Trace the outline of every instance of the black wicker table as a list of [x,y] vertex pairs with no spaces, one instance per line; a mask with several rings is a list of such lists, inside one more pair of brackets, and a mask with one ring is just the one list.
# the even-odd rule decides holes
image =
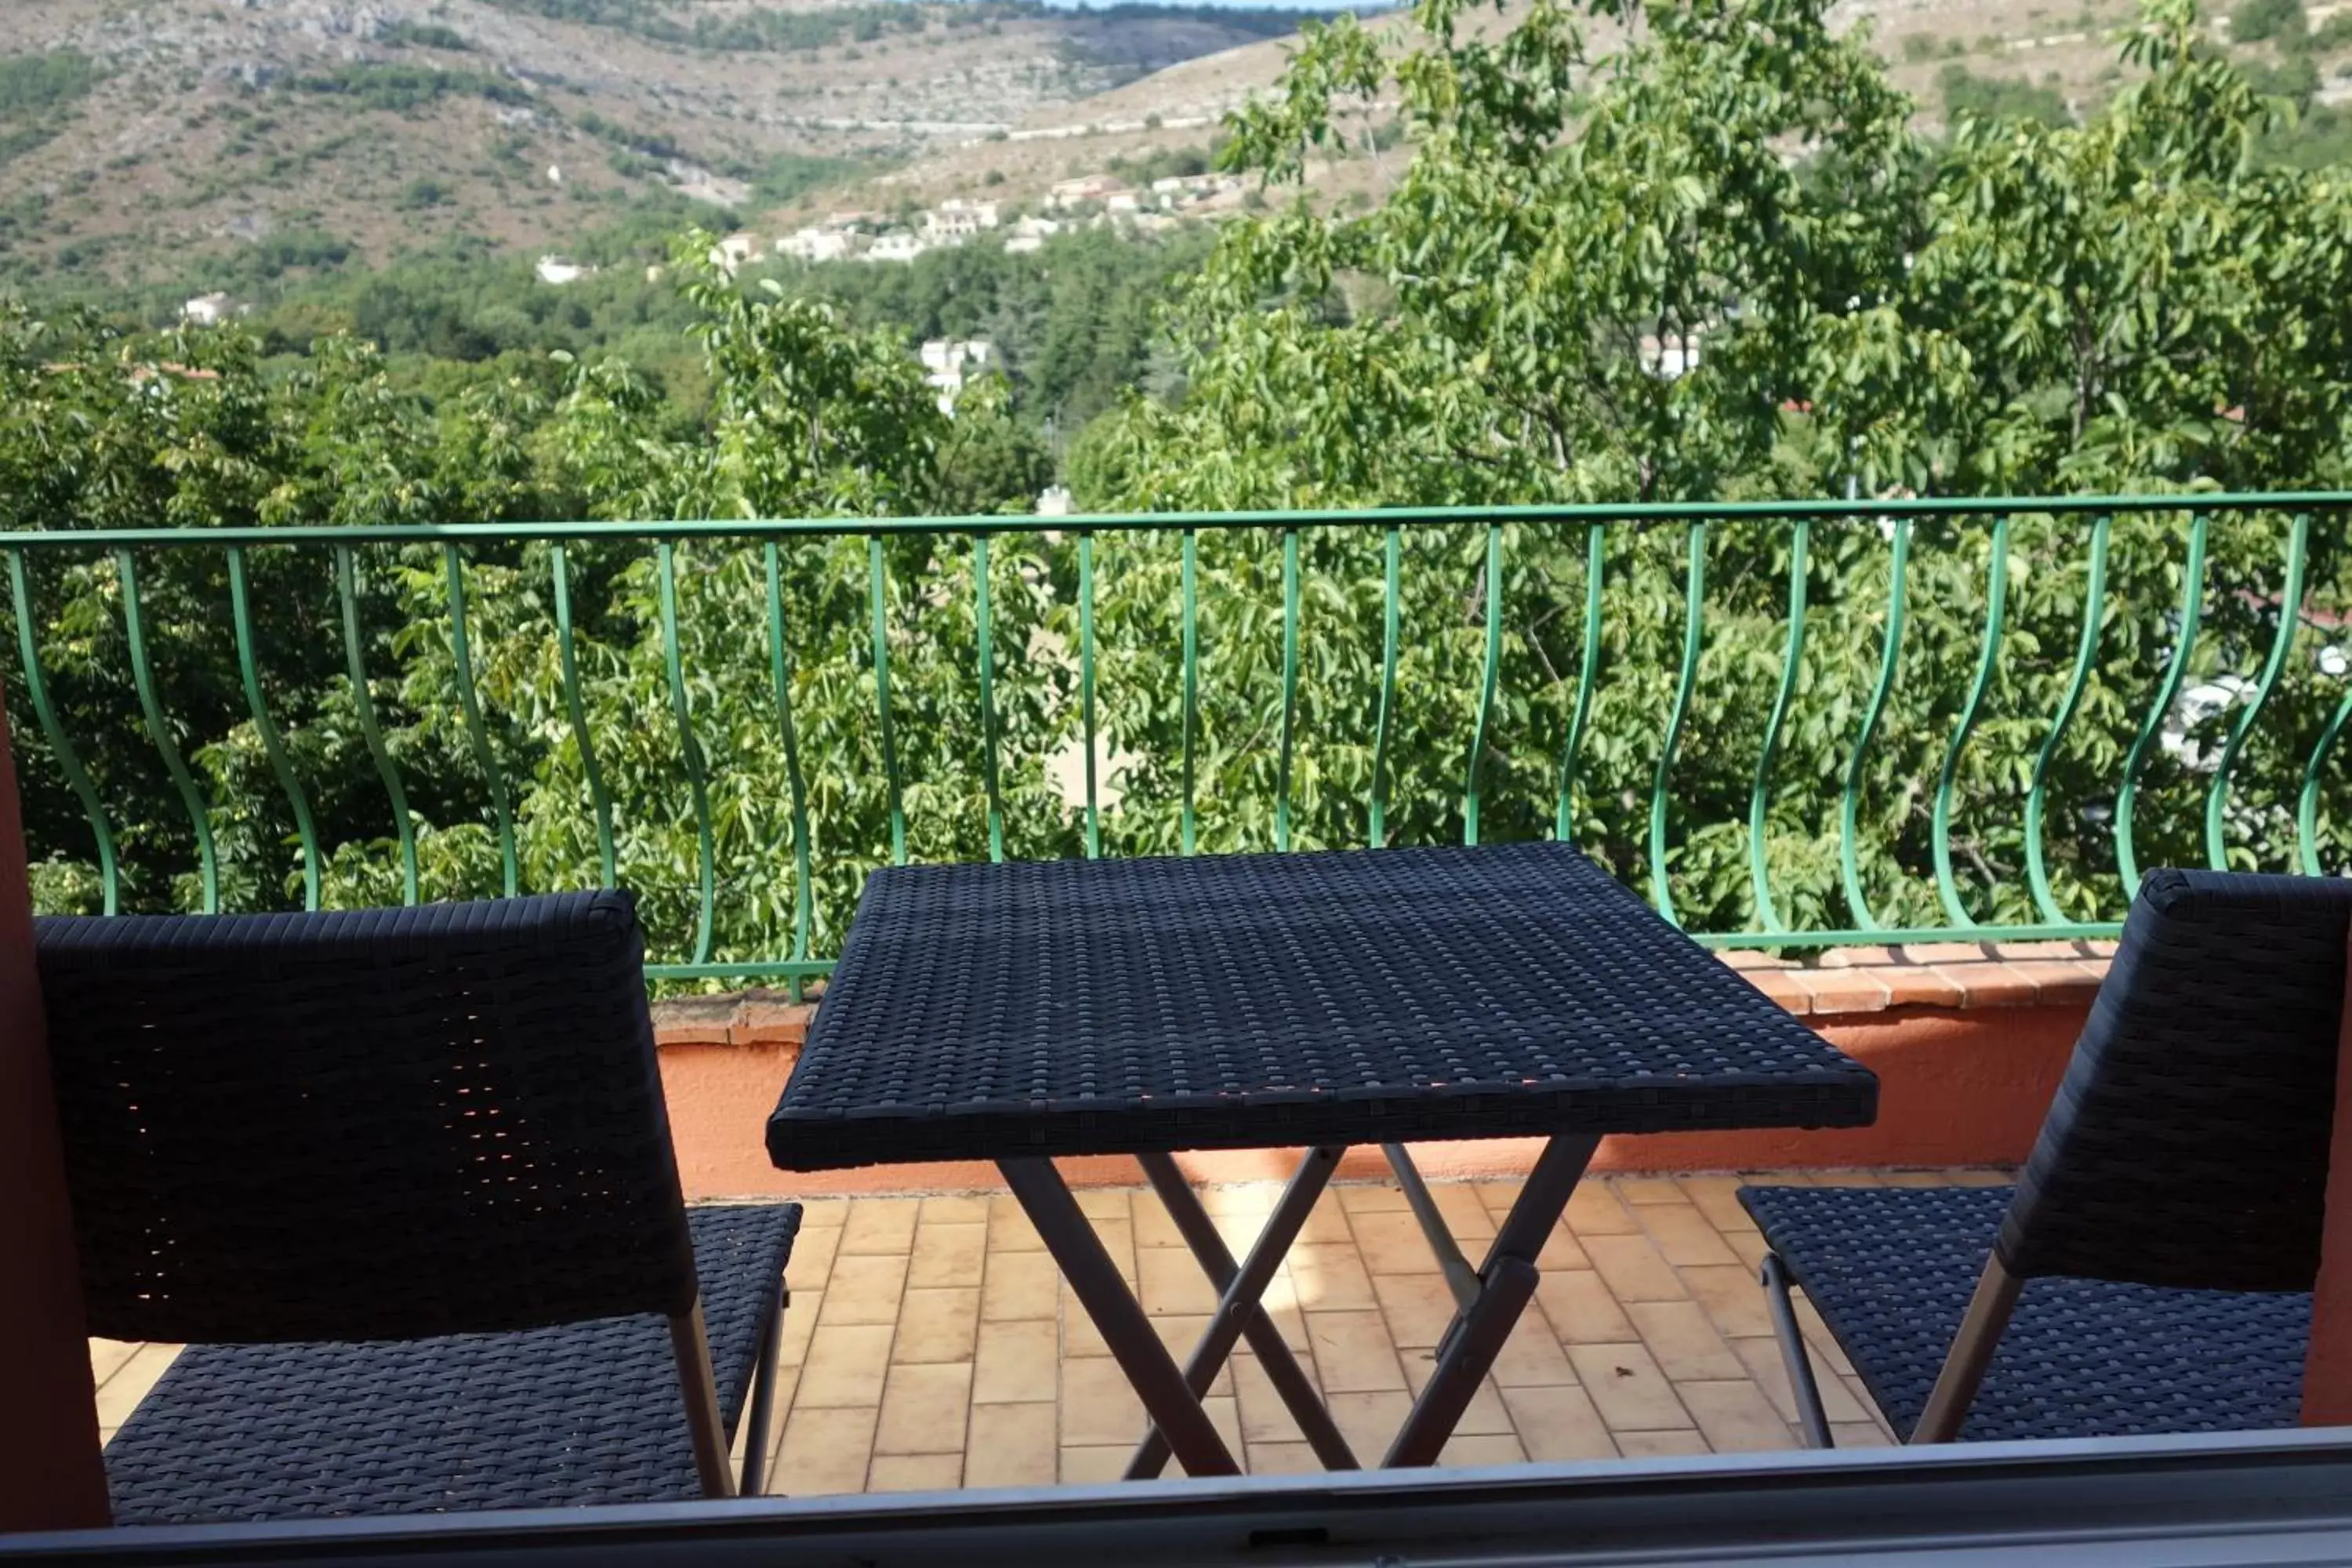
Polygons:
[[[1382,1463],[1433,1464],[1537,1285],[1536,1257],[1604,1133],[1867,1124],[1875,1113],[1876,1080],[1690,941],[1571,847],[1523,844],[1475,847],[900,868],[873,873],[793,1076],[767,1128],[771,1160],[786,1171],[984,1158],[997,1163],[1155,1422],[1128,1474],[1157,1475],[1171,1452],[1194,1477],[1235,1471],[1199,1399],[1244,1336],[1325,1464],[1346,1468],[1358,1462],[1258,1300],[1348,1145],[1382,1145],[1459,1303],[1433,1373]],[[1198,1347],[1178,1368],[1051,1164],[1053,1155],[1134,1154],[1222,1297]],[[1480,1267],[1455,1247],[1403,1145],[1411,1141],[1532,1134],[1549,1139]],[[1171,1156],[1178,1150],[1293,1148],[1309,1151],[1246,1259],[1234,1259]]]

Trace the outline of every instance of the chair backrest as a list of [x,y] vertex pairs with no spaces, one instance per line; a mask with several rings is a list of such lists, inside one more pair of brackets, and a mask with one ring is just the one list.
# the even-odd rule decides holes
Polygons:
[[2130,911],[2118,950],[2021,1181],[1997,1244],[1998,1257],[2019,1277],[2057,1275],[2163,1286],[2253,1290],[2309,1290],[2316,1271],[2332,1121],[2352,880],[2162,869],[2148,874]]
[[693,1261],[643,984],[641,938],[628,894],[603,892],[384,910],[215,917],[68,918],[37,922],[37,943],[91,1330],[121,1338],[225,1342],[382,1339],[516,1329],[635,1312],[685,1312],[695,1300]]

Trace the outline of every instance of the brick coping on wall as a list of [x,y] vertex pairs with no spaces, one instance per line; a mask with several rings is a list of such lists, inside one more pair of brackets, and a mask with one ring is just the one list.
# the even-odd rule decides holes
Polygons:
[[[1912,1005],[1958,1010],[2086,1005],[2105,976],[2113,942],[1951,942],[1905,946],[1838,948],[1807,958],[1785,959],[1753,951],[1724,951],[1722,961],[1795,1016],[1820,1018],[1874,1014]],[[763,1047],[796,1049],[804,1039],[822,984],[811,984],[808,1001],[794,1003],[785,992],[763,990],[663,1000],[653,1006],[656,1042],[661,1047]]]

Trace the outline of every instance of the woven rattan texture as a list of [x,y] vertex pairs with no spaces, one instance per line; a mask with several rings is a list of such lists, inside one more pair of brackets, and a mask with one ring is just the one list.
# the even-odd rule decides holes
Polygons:
[[[666,1324],[659,1317],[638,1316],[506,1334],[454,1336],[395,1343],[194,1347],[184,1352],[108,1447],[106,1460],[118,1524],[187,1523],[694,1500],[700,1495]],[[722,1419],[731,1436],[743,1409],[761,1340],[773,1319],[780,1279],[801,1216],[798,1205],[694,1210],[691,1219]]]
[[1565,845],[1525,844],[1479,847],[908,868],[873,873],[797,1069],[769,1127],[769,1151],[780,1167],[807,1170],[889,1162],[1546,1133],[1864,1124],[1874,1114],[1876,1080],[1668,925],[1592,862]]
[[[2309,1294],[2223,1292],[2044,1278],[2028,1281],[1962,1432],[1965,1440],[2048,1438],[2271,1428],[2295,1424],[2310,1315]],[[1916,1426],[2011,1196],[2008,1188],[1743,1188],[1739,1197],[1829,1327],[1899,1437]]]
[[644,992],[641,939],[627,895],[604,892],[393,910],[257,916],[49,920],[39,923],[37,942],[91,1329],[115,1338],[213,1343],[387,1338],[526,1327],[688,1305],[693,1268]]
[[2013,1272],[2230,1289],[2309,1290],[2316,1271],[2331,1127],[2352,880],[2158,870],[2147,878],[2100,994],[2020,1184],[2021,1200],[2000,1231],[2000,1252]]

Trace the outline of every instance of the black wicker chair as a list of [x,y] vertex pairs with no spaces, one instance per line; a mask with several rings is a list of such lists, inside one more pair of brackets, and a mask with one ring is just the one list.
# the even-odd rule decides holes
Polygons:
[[37,949],[91,1331],[123,1339],[191,1342],[107,1448],[117,1523],[192,1522],[678,1500],[731,1490],[729,1447],[751,1389],[744,1490],[759,1490],[783,1303],[782,1275],[801,1215],[797,1205],[687,1210],[681,1194],[644,994],[641,938],[628,895],[603,892],[391,910],[285,915],[47,920],[37,924]]
[[2296,1421],[2329,1152],[2352,880],[2159,870],[2144,880],[2114,961],[2032,1155],[2014,1188],[1743,1188],[1739,1195],[1769,1245],[1762,1275],[1810,1442],[1825,1447],[1829,1434],[1788,1291],[1801,1287],[1898,1436],[1910,1443],[2283,1427]]

